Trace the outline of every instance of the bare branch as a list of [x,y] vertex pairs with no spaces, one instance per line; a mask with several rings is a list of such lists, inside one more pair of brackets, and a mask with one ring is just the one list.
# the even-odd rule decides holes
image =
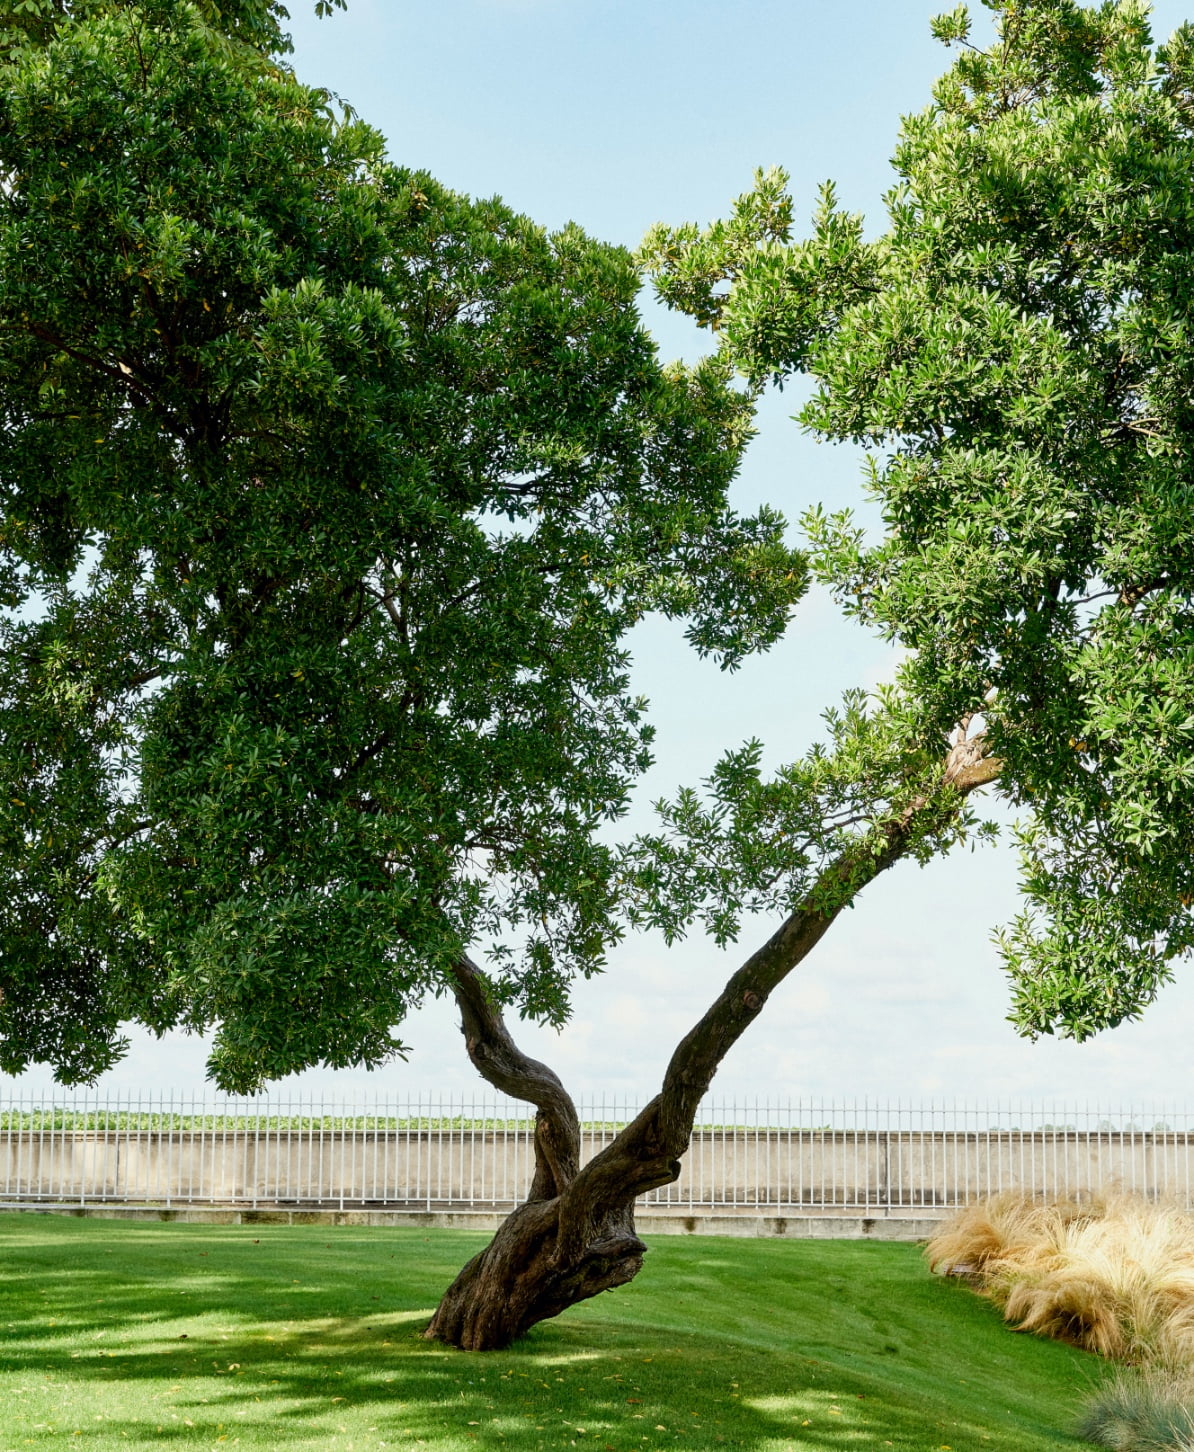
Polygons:
[[129,367],[123,363],[111,364],[70,344],[50,330],[38,324],[29,324],[26,330],[40,340],[47,343],[81,363],[102,373],[110,379],[151,402],[154,398],[153,392],[136,378]]

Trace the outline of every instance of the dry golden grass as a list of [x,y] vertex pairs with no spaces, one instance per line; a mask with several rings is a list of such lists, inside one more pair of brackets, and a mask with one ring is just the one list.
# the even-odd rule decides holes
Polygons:
[[933,1268],[947,1274],[971,1274],[1018,1328],[1072,1342],[1107,1357],[1137,1365],[1188,1368],[1194,1359],[1194,1218],[1175,1207],[1126,1194],[1106,1195],[1083,1205],[1069,1201],[1046,1202],[1026,1195],[1005,1194],[967,1207],[930,1241],[926,1252]]

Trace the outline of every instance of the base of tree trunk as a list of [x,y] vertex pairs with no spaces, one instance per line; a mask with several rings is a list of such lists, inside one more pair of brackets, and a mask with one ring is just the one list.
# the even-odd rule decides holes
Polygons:
[[[504,1349],[538,1322],[555,1316],[569,1306],[631,1281],[641,1268],[647,1247],[635,1234],[632,1204],[603,1218],[578,1234],[574,1223],[561,1225],[561,1200],[526,1203],[507,1218],[488,1247],[466,1265],[445,1294],[424,1336],[470,1351]],[[567,1222],[575,1222],[575,1206],[570,1204]]]

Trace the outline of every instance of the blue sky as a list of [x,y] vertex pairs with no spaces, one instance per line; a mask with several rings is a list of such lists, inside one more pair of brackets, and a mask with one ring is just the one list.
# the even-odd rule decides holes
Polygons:
[[[654,221],[710,220],[749,184],[755,166],[780,164],[790,172],[799,217],[810,212],[818,182],[833,177],[842,202],[880,227],[899,115],[922,107],[949,54],[928,35],[933,0],[607,0],[349,0],[348,12],[316,22],[304,0],[293,0],[294,64],[302,80],[329,87],[386,135],[393,158],[472,195],[498,195],[551,228],[575,220],[598,236],[633,247]],[[1159,1103],[1182,1099],[1194,1026],[1194,968],[1189,966],[1144,1019],[1083,1046],[1019,1041],[1005,1021],[1007,995],[989,933],[1015,910],[1016,864],[1008,848],[959,853],[926,869],[903,863],[872,886],[785,986],[724,1066],[714,1090],[727,1096],[1014,1097]],[[840,619],[823,595],[805,601],[784,643],[730,677],[691,657],[677,629],[648,623],[634,639],[636,682],[653,703],[658,762],[639,795],[634,822],[645,824],[649,800],[706,774],[720,750],[760,736],[773,764],[803,751],[817,732],[820,713],[851,685],[872,685],[891,671],[890,651]],[[531,1029],[524,1038],[584,1095],[653,1093],[673,1044],[701,1012],[727,973],[772,930],[758,921],[745,927],[739,950],[722,953],[699,939],[671,949],[650,937],[629,941],[614,954],[609,973],[577,989],[575,1021],[560,1035]],[[859,455],[814,444],[791,421],[799,393],[769,397],[737,489],[741,508],[772,501],[792,520],[815,500],[849,503],[858,493]],[[312,1073],[283,1086],[327,1093],[365,1091],[396,1095],[481,1088],[466,1061],[447,1001],[423,1009],[408,1025],[413,1057],[376,1075]],[[198,1042],[137,1040],[130,1058],[104,1082],[110,1088],[200,1088],[204,1050]],[[645,312],[666,353],[690,355],[702,345],[693,331],[644,299]],[[1162,37],[1191,12],[1170,0],[1155,7],[1155,32]]]

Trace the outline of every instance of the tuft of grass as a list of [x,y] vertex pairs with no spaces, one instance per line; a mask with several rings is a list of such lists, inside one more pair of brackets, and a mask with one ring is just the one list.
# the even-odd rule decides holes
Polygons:
[[1191,1410],[1191,1388],[1189,1379],[1169,1371],[1155,1370],[1123,1371],[1107,1382],[1090,1398],[1078,1423],[1078,1435],[1113,1452],[1194,1452],[1194,1414]]
[[628,1287],[577,1306],[506,1352],[469,1356],[420,1338],[438,1295],[484,1238],[467,1232],[359,1227],[168,1224],[13,1214],[0,1217],[0,1452],[68,1443],[96,1452],[158,1447],[319,1452],[401,1447],[430,1452],[535,1452],[576,1447],[601,1452],[746,1449],[755,1452],[1052,1452],[1077,1446],[1069,1430],[1099,1364],[1070,1346],[1007,1335],[994,1306],[926,1270],[916,1247],[895,1243],[660,1237],[652,1245],[644,1275]]
[[1109,1358],[1137,1365],[1180,1366],[1194,1358],[1194,1218],[1175,1207],[1124,1194],[1107,1195],[1084,1205],[1069,1201],[1049,1202],[1022,1195],[1007,1194],[967,1207],[929,1242],[926,1253],[934,1269],[971,1277],[1002,1307],[1005,1317],[1019,1328],[1070,1342]]
[[926,1246],[926,1254],[933,1269],[948,1274],[984,1276],[991,1262],[1018,1260],[1034,1253],[1035,1248],[1056,1237],[1070,1223],[1091,1215],[1093,1207],[1064,1199],[1047,1200],[1012,1191],[972,1202],[943,1224]]

